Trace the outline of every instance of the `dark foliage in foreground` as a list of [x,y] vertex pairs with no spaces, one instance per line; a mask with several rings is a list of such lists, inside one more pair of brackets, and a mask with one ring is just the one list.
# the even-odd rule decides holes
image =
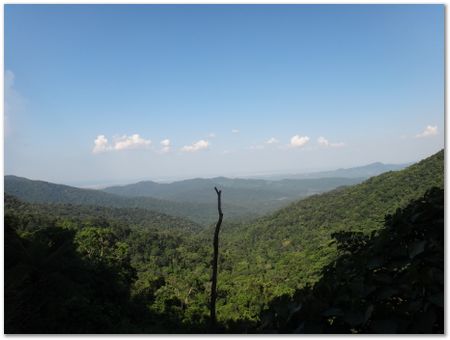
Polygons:
[[[322,278],[313,286],[296,291],[293,297],[283,296],[273,299],[262,314],[260,323],[248,320],[228,320],[217,327],[219,332],[288,333],[443,333],[443,306],[444,302],[443,283],[443,230],[444,222],[443,189],[434,188],[421,199],[413,202],[404,209],[386,217],[386,227],[370,236],[356,232],[340,232],[333,235],[336,241],[339,255],[336,261],[324,268]],[[189,318],[183,301],[170,294],[162,301],[163,307],[158,310],[148,305],[158,304],[155,293],[166,285],[165,278],[170,280],[174,276],[143,276],[137,281],[137,271],[131,264],[131,254],[138,252],[137,248],[163,241],[150,234],[131,237],[133,249],[118,238],[111,228],[84,227],[80,231],[50,226],[22,233],[21,237],[16,234],[17,220],[12,216],[7,216],[5,226],[5,329],[7,333],[183,333],[209,332],[207,319],[196,316],[193,311]],[[197,282],[199,290],[205,282]]]
[[313,286],[297,291],[293,298],[281,297],[272,302],[270,308],[262,317],[263,323],[258,330],[263,332],[302,333],[444,333],[444,190],[433,187],[422,199],[413,202],[404,209],[386,217],[386,227],[370,236],[355,232],[341,232],[334,235],[340,255],[336,261],[324,268],[321,280]]

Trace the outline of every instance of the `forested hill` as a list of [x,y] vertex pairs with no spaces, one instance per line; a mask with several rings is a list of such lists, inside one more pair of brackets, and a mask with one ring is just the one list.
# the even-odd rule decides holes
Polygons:
[[210,179],[194,179],[165,184],[148,181],[124,186],[112,187],[101,190],[84,189],[41,181],[36,181],[14,176],[5,176],[5,192],[25,201],[35,203],[64,203],[80,205],[92,205],[125,208],[139,208],[190,219],[204,225],[214,223],[216,219],[216,195],[213,189],[216,185],[224,190],[224,211],[226,211],[228,220],[249,220],[274,211],[296,200],[315,194],[328,191],[338,187],[351,185],[362,182],[363,178],[338,178],[268,181],[264,180],[232,179],[221,177]]
[[29,203],[21,201],[11,195],[5,194],[4,201],[5,209],[11,217],[16,219],[16,224],[23,226],[23,229],[31,230],[49,224],[68,228],[72,227],[79,228],[92,226],[107,227],[111,226],[120,229],[137,227],[142,228],[151,228],[164,231],[178,230],[184,232],[195,232],[201,229],[202,226],[182,217],[175,217],[145,209],[133,208],[117,208],[85,205]]
[[106,192],[127,196],[144,196],[167,200],[183,202],[210,203],[216,200],[215,192],[210,188],[220,187],[223,191],[227,202],[254,210],[271,212],[280,207],[286,205],[285,201],[297,200],[313,194],[321,193],[342,186],[354,185],[361,182],[366,178],[337,178],[315,179],[287,179],[275,181],[263,180],[218,177],[214,178],[200,178],[178,181],[171,183],[159,183],[147,181],[121,186],[115,186],[102,189]]
[[261,317],[265,322],[260,324],[259,331],[267,333],[332,333],[336,334],[349,333],[395,333],[399,334],[412,333],[444,333],[444,190],[432,187],[424,196],[412,202],[407,206],[386,217],[384,227],[371,235],[355,232],[341,232],[333,235],[338,249],[337,259],[322,269],[323,276],[315,285],[296,291],[292,297],[286,296],[275,299]]
[[279,232],[285,233],[286,238],[292,232],[297,232],[304,229],[315,230],[319,229],[330,230],[344,229],[349,230],[370,231],[379,227],[383,220],[385,215],[392,213],[398,208],[403,207],[412,200],[421,196],[431,187],[444,188],[444,151],[442,150],[437,153],[403,170],[388,172],[371,178],[360,184],[349,187],[341,188],[319,195],[315,195],[299,201],[279,210],[271,215],[262,219],[254,225],[260,235],[266,234],[259,229],[265,224],[273,232],[274,228]]
[[[384,173],[357,185],[306,198],[257,221],[246,225],[238,225],[223,228],[223,264],[232,263],[238,264],[221,274],[223,294],[227,297],[223,313],[229,313],[255,315],[261,307],[277,295],[293,293],[295,289],[300,288],[319,279],[322,268],[336,257],[336,248],[330,244],[333,233],[341,231],[359,231],[367,234],[383,226],[385,215],[394,213],[397,208],[405,207],[410,201],[421,197],[432,187],[444,188],[444,154],[443,150],[434,155],[401,171]],[[261,298],[256,298],[260,291],[264,292]],[[253,306],[250,312],[245,306]],[[230,310],[229,305],[234,305],[234,309]]]
[[276,212],[264,221],[279,226],[308,225],[309,228],[319,228],[324,227],[329,228],[359,229],[367,231],[378,227],[385,215],[395,212],[397,208],[405,206],[410,201],[421,196],[431,187],[444,187],[444,151],[442,150],[437,153],[403,170],[389,172],[373,177],[358,185],[334,190],[324,194],[313,196],[295,203]]
[[[124,197],[96,190],[88,189],[82,189],[69,186],[34,180],[13,176],[5,176],[4,180],[5,188],[5,193],[12,195],[23,201],[33,203],[58,204],[91,205],[120,208],[135,208],[146,209],[169,215],[187,218],[197,223],[205,225],[215,222],[217,216],[215,200],[210,203],[175,202],[147,197]],[[257,215],[244,208],[231,204],[225,204],[224,207],[227,211],[230,218],[250,218]],[[213,192],[213,188],[209,189]]]

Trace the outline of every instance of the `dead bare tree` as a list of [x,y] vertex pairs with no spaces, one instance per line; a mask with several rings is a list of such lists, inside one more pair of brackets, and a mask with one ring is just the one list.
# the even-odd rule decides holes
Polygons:
[[221,191],[214,187],[217,194],[218,202],[218,208],[219,218],[216,225],[215,230],[213,244],[213,248],[214,250],[212,268],[211,290],[210,309],[210,314],[211,326],[214,331],[216,328],[216,300],[217,294],[216,290],[217,284],[217,270],[218,262],[219,240],[219,234],[223,216],[221,205]]

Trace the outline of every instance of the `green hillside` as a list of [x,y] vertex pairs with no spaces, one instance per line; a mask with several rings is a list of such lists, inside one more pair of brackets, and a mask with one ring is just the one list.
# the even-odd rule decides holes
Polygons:
[[[135,208],[146,209],[169,215],[187,218],[197,223],[205,225],[214,223],[216,219],[216,205],[214,200],[209,203],[175,202],[147,197],[124,197],[96,190],[88,189],[82,189],[69,186],[34,180],[13,176],[5,176],[4,180],[5,188],[5,193],[9,194],[27,202],[34,203],[59,204],[63,203],[79,205],[92,205],[108,207],[123,208]],[[226,210],[229,218],[234,219],[249,218],[257,216],[252,212],[239,206],[231,204],[227,204],[223,206]],[[213,188],[209,190],[214,193]]]
[[[193,278],[202,286],[207,282],[209,257],[201,240],[194,237],[198,228],[191,222],[143,210],[110,208],[90,206],[30,204],[22,202],[11,196],[5,196],[5,332],[9,334],[48,333],[160,333],[188,331],[188,326],[182,324],[182,314],[179,308],[180,294],[193,285]],[[201,294],[195,301],[192,297],[186,312],[201,310],[203,315],[208,311]],[[174,313],[169,312],[166,308],[174,308]]]
[[444,154],[443,150],[434,155],[401,171],[389,172],[373,177],[358,185],[346,188],[339,189],[323,194],[313,196],[290,205],[276,212],[254,226],[266,225],[270,228],[274,227],[287,233],[296,231],[300,228],[306,227],[311,230],[325,228],[329,230],[340,229],[370,231],[379,227],[385,215],[394,212],[397,208],[405,206],[411,200],[421,196],[431,187],[444,187]]
[[46,225],[57,225],[63,227],[74,227],[78,229],[88,226],[109,226],[114,225],[118,227],[127,228],[139,227],[163,230],[196,231],[201,230],[201,226],[185,218],[171,216],[145,209],[133,208],[116,208],[86,205],[60,204],[50,204],[28,203],[21,201],[10,195],[5,194],[4,204],[9,216],[18,219],[17,223],[26,229],[32,230],[36,227],[42,227]]
[[444,187],[444,152],[442,150],[436,154],[401,171],[389,172],[371,178],[355,186],[337,189],[320,195],[315,195],[292,204],[270,215],[247,227],[247,231],[255,236],[256,241],[260,234],[262,240],[266,235],[273,239],[274,231],[280,238],[289,237],[301,230],[315,233],[319,230],[333,231],[342,229],[368,232],[379,227],[383,221],[385,214],[393,213],[397,208],[405,206],[411,200],[421,196],[431,187]]
[[148,181],[119,187],[110,187],[103,190],[84,189],[41,181],[36,181],[14,176],[5,176],[5,192],[27,202],[56,204],[63,203],[79,205],[93,205],[109,207],[146,209],[161,213],[180,217],[184,217],[201,224],[206,225],[214,223],[216,218],[216,211],[214,186],[219,186],[225,189],[224,194],[224,210],[229,220],[248,220],[272,212],[296,199],[333,189],[340,186],[359,183],[362,179],[331,178],[323,179],[293,180],[271,181],[221,178],[209,179],[196,179],[176,182],[169,184],[162,184]]
[[382,227],[385,215],[393,213],[399,208],[406,206],[409,202],[422,196],[431,187],[444,188],[444,154],[443,150],[434,155],[401,171],[384,173],[357,185],[306,198],[253,223],[245,225],[236,225],[223,229],[223,268],[221,289],[227,298],[222,301],[222,314],[241,315],[246,313],[250,319],[254,318],[264,305],[277,295],[292,294],[295,289],[314,282],[320,277],[321,269],[335,258],[336,252],[335,246],[329,245],[332,239],[331,234],[341,231],[360,231],[367,234]]
[[342,232],[333,235],[337,242],[338,258],[322,270],[323,276],[314,286],[296,291],[293,297],[281,297],[271,302],[269,308],[263,313],[259,327],[260,332],[297,333],[423,333],[444,333],[444,193],[442,189],[433,188],[422,197],[402,209],[398,209],[395,214],[386,217],[385,227],[369,236],[356,232]]
[[216,193],[210,189],[216,186],[222,188],[226,201],[253,211],[258,214],[272,212],[290,202],[304,197],[334,189],[341,186],[353,185],[362,182],[364,178],[337,178],[315,179],[287,179],[276,181],[249,179],[234,179],[222,177],[207,179],[198,178],[170,183],[159,183],[147,181],[121,186],[115,186],[102,189],[106,192],[131,197],[142,196],[180,202],[202,203],[202,204],[214,202],[216,198]]

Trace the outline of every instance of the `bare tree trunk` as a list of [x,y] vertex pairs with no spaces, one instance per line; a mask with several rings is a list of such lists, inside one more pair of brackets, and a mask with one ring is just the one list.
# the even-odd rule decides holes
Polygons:
[[216,300],[217,294],[216,290],[217,282],[217,270],[218,262],[219,240],[219,234],[222,221],[223,217],[221,206],[221,190],[218,190],[215,186],[215,190],[217,194],[218,200],[218,208],[219,218],[217,222],[214,235],[213,246],[214,250],[212,267],[213,265],[211,289],[210,312],[210,317],[212,330],[216,330]]

